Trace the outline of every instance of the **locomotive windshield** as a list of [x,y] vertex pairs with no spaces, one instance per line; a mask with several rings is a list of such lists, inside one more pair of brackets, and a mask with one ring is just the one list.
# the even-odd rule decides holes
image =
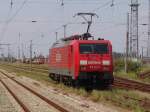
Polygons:
[[107,54],[108,52],[108,44],[80,44],[80,54]]

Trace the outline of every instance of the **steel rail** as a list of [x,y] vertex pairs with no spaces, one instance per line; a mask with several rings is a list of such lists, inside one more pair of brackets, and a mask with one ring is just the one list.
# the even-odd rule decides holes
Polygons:
[[0,71],[3,75],[4,75],[18,84],[26,89],[40,98],[44,101],[48,103],[49,105],[54,107],[61,112],[69,112],[69,111],[55,103],[42,95],[33,90],[25,85],[21,83],[13,78],[9,76],[5,73],[2,71]]
[[[140,82],[128,79],[115,76],[114,83],[112,86],[126,89],[132,89],[139,90],[145,92],[150,92],[150,85],[148,84],[147,84]],[[19,67],[17,67],[15,68],[21,69],[27,72],[31,72],[30,71],[26,71],[25,68],[21,67],[23,68]],[[12,65],[7,65],[10,66]],[[14,65],[13,67],[15,67]],[[41,72],[42,74],[42,71]]]
[[17,102],[22,108],[24,111],[25,112],[31,112],[27,107],[15,94],[4,82],[0,79],[0,81],[9,92],[14,98]]
[[150,75],[150,71],[145,71],[147,72],[139,73],[138,76],[143,79],[149,77]]
[[[16,68],[26,70],[24,71],[31,69],[29,67],[25,66],[18,66],[6,64],[2,64],[5,66],[8,66]],[[48,73],[48,68],[47,70],[45,69],[40,68],[36,67],[32,67],[32,71],[36,71],[35,72],[37,71],[43,73]]]
[[150,84],[147,84],[139,82],[132,80],[127,79],[118,77],[115,77],[114,84],[113,85],[114,87],[118,87],[128,89],[132,89],[139,90],[145,92],[149,92],[150,94]]

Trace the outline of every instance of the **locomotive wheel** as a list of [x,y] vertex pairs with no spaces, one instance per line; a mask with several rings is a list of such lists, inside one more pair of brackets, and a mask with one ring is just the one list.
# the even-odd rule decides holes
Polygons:
[[101,83],[103,84],[99,87],[102,89],[109,89],[110,85],[109,81],[107,80],[105,80]]
[[78,88],[79,88],[79,84],[80,86],[79,81],[80,80],[73,80],[72,83],[73,87]]
[[54,74],[50,73],[49,72],[49,76],[53,81],[54,79]]
[[72,86],[72,79],[69,77],[67,77],[66,82],[67,87],[68,86]]

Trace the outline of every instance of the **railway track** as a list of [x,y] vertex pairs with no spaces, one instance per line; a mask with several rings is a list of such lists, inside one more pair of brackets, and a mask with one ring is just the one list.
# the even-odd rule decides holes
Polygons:
[[[143,83],[132,80],[127,79],[118,77],[115,77],[113,88],[114,87],[125,89],[137,90],[147,92],[149,93],[150,91],[150,85],[148,84]],[[145,98],[139,99],[133,98],[129,96],[123,96],[128,100],[132,100],[139,103],[139,104],[147,110],[149,110],[150,104],[150,100]],[[21,69],[23,69],[22,67]],[[19,67],[18,68],[19,70]]]
[[146,79],[144,78],[150,77],[150,71],[148,71],[144,72],[137,75],[142,79]]
[[32,67],[32,69],[28,66],[29,67],[25,66],[16,66],[7,64],[3,64],[0,66],[8,66],[12,67],[16,69],[20,69],[26,72],[32,72],[30,71],[34,72],[32,71],[43,73],[47,73],[48,75],[48,68],[47,70],[45,69],[40,68],[36,67]]
[[24,111],[25,112],[31,112],[27,107],[15,94],[5,83],[5,82],[0,79],[0,81],[9,92],[14,98]]
[[147,84],[139,82],[132,80],[127,79],[119,77],[115,77],[113,86],[116,87],[120,88],[129,89],[137,90],[150,93],[150,84]]
[[[46,104],[43,106],[48,105],[47,109],[48,107],[49,109],[49,106],[54,108],[53,111],[55,108],[56,112],[69,112],[69,111],[65,109],[66,108],[60,106],[52,101],[41,94],[37,92],[29,87],[28,87],[19,81],[18,81],[12,77],[2,71],[0,71],[0,77],[1,75],[0,81],[9,92],[14,98],[17,102],[22,108],[24,111],[25,112],[32,112],[31,105],[29,108],[29,105],[30,104],[24,103],[28,101],[25,101],[19,97],[19,95],[21,92],[21,90],[24,91],[23,93],[23,94],[27,92],[25,92],[26,91],[32,95],[28,95],[30,96],[34,96],[33,95],[39,99],[40,99],[39,105],[43,105],[40,103],[43,102]],[[44,107],[42,106],[38,108]],[[19,88],[21,87],[22,89]],[[24,90],[22,90],[23,88]],[[35,105],[37,105],[36,103]],[[15,89],[16,88],[18,89]]]
[[[48,68],[36,67],[38,66],[34,67],[36,66],[32,66],[32,70],[36,70],[42,72],[46,72],[47,73],[48,72]],[[28,65],[21,65],[18,67],[22,67],[27,69],[31,69],[31,67],[28,63]],[[11,64],[10,66],[12,66]]]
[[[115,87],[125,89],[137,90],[150,93],[150,84],[147,84],[140,82],[128,79],[115,76],[114,80],[114,84],[111,86]],[[29,68],[25,67],[26,68],[17,66],[7,65],[13,67],[16,69],[21,69],[27,72],[31,72],[29,70]],[[44,70],[39,69],[38,72],[42,73],[46,73],[42,71]],[[35,71],[39,68],[34,68],[33,71],[35,70]]]

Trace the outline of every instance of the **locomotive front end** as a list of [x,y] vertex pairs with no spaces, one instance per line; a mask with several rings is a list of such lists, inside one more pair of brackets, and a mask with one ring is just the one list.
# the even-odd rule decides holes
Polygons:
[[112,84],[113,82],[113,70],[112,53],[112,47],[110,43],[106,41],[102,40],[98,42],[89,43],[91,42],[80,43],[79,46],[79,55],[80,53],[79,64],[80,67],[79,72],[79,80],[84,80],[88,82],[102,83],[108,85]]

